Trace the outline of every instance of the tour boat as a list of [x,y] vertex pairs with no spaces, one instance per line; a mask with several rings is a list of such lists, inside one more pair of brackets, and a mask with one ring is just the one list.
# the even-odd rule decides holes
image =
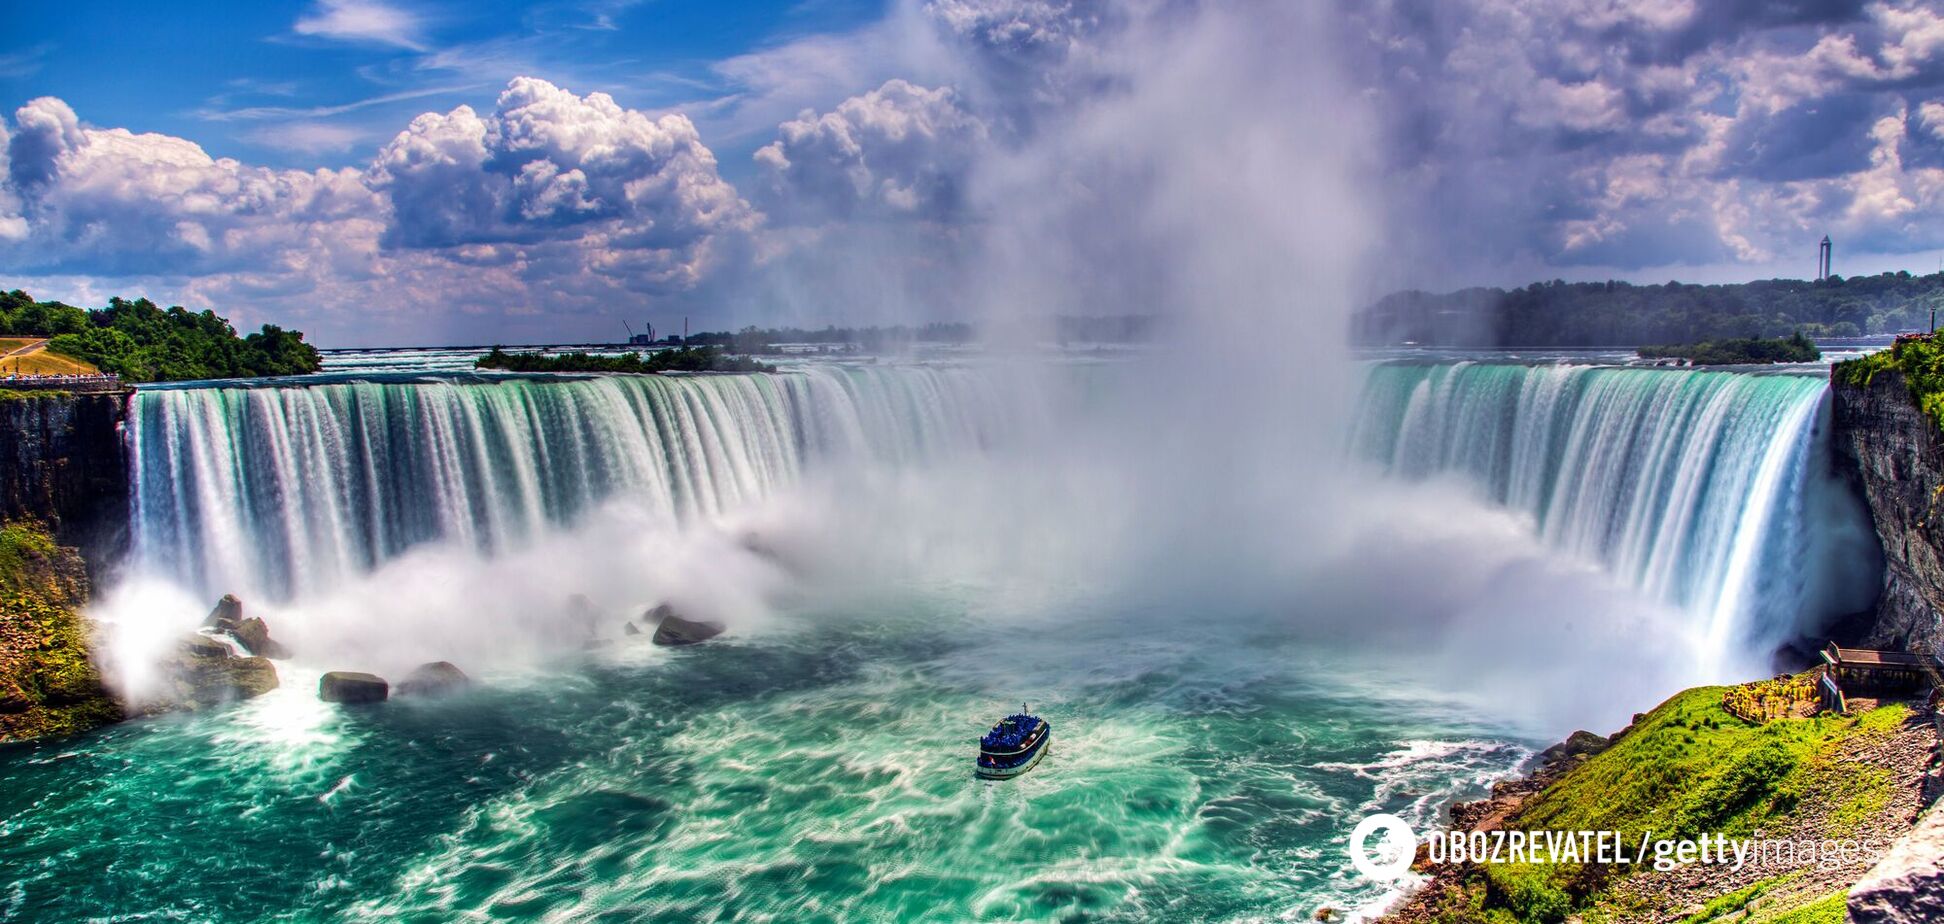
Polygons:
[[980,752],[975,765],[975,775],[985,779],[1009,779],[1023,774],[1035,767],[1050,748],[1051,731],[1050,723],[1027,712],[1022,705],[1022,713],[1005,716],[980,740]]

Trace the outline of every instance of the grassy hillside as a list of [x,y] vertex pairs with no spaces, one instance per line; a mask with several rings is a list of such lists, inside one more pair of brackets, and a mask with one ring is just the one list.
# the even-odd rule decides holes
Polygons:
[[88,587],[83,564],[75,550],[58,546],[42,527],[32,523],[14,522],[0,526],[0,741],[69,734],[120,719],[121,710],[105,693],[96,667],[89,658],[88,627],[78,611],[87,599]]
[[12,353],[40,341],[34,340],[0,339],[0,377],[11,375],[61,375],[96,374],[100,370],[91,363],[43,348],[28,353]]
[[[1681,693],[1643,717],[1613,744],[1526,800],[1503,824],[1508,830],[1620,831],[1629,844],[1651,831],[1653,839],[1690,839],[1702,835],[1799,839],[1886,837],[1908,825],[1931,734],[1905,705],[1888,705],[1854,716],[1827,715],[1750,724],[1722,708],[1723,687],[1701,687]],[[1451,922],[1552,922],[1572,916],[1589,923],[1640,920],[1783,922],[1798,924],[1842,921],[1844,889],[1868,866],[1861,858],[1845,867],[1824,869],[1812,863],[1792,869],[1690,866],[1663,873],[1648,866],[1489,864],[1467,868],[1402,918]]]

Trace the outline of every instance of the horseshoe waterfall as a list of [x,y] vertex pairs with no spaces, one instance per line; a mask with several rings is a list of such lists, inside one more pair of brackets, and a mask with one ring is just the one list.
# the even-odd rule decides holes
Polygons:
[[[184,719],[117,724],[11,766],[0,809],[7,850],[0,917],[128,910],[126,895],[188,919],[249,919],[270,905],[295,918],[349,920],[1242,920],[1383,902],[1390,886],[1336,872],[1349,818],[1384,810],[1425,831],[1567,729],[1618,727],[1642,700],[1719,678],[1846,605],[1824,575],[1870,572],[1825,536],[1847,513],[1823,482],[1823,386],[1817,378],[1565,365],[1373,363],[1353,369],[1359,395],[1334,429],[1301,435],[1286,481],[1265,493],[1186,420],[1125,400],[1124,374],[1164,388],[1175,371],[1140,362],[1060,363],[1033,372],[977,361],[795,362],[774,375],[503,377],[432,372],[339,374],[313,383],[142,388],[125,422],[132,490],[129,555],[93,607],[131,688],[229,593],[289,649],[270,692]],[[1026,702],[1058,730],[1038,770],[998,786],[971,786],[968,751],[988,717]],[[318,701],[326,670],[396,676],[444,660],[474,678],[465,694],[349,708]],[[642,626],[664,608],[725,629],[706,645],[655,646]],[[1260,428],[1289,426],[1275,395],[1235,393],[1210,412]],[[61,874],[101,850],[125,859]]]

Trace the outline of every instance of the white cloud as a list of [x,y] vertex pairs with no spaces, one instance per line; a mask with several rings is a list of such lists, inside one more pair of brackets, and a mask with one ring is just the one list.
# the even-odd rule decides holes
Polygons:
[[390,45],[417,51],[426,50],[420,36],[423,23],[416,14],[378,0],[320,0],[311,12],[299,18],[293,26],[293,31],[300,35],[346,42]]
[[766,181],[766,204],[773,213],[814,220],[887,216],[943,221],[960,217],[966,171],[988,141],[985,123],[961,109],[955,93],[948,88],[929,89],[894,79],[821,115],[807,111],[778,127],[779,140],[757,151],[754,157]]
[[580,249],[578,267],[598,274],[652,281],[656,287],[688,287],[700,281],[723,243],[719,237],[744,235],[755,227],[759,216],[718,173],[715,159],[685,115],[652,116],[622,107],[604,93],[581,97],[540,79],[516,78],[500,96],[494,113],[483,117],[464,105],[446,114],[423,114],[380,151],[367,175],[370,186],[387,196],[393,209],[386,242],[398,247],[431,249],[490,243],[570,244]]
[[274,170],[211,157],[195,143],[169,136],[84,127],[64,101],[42,97],[23,106],[15,113],[15,131],[9,145],[12,193],[19,199],[31,233],[7,250],[7,263],[20,269],[209,272],[283,264],[289,252],[319,246],[319,239],[371,233],[380,204],[352,171]]
[[[363,170],[276,170],[213,157],[187,139],[87,126],[59,99],[41,98],[19,108],[4,141],[7,182],[0,184],[0,261],[17,279],[89,277],[147,280],[143,287],[201,298],[228,311],[243,305],[295,300],[305,310],[382,311],[381,306],[448,305],[465,296],[467,308],[502,317],[540,303],[558,311],[596,310],[628,295],[685,292],[742,255],[761,218],[716,171],[715,159],[685,117],[628,111],[601,93],[582,97],[537,79],[511,81],[494,111],[483,116],[466,107],[419,116]],[[339,141],[327,125],[317,143]],[[337,319],[351,330],[370,326]]]

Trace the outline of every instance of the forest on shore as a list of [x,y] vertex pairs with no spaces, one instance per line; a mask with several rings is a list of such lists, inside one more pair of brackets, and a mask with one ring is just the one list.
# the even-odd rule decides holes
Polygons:
[[1944,272],[1921,276],[1900,272],[1846,278],[1835,275],[1820,281],[1776,279],[1737,284],[1705,285],[1678,283],[1639,285],[1617,281],[1572,283],[1556,280],[1512,289],[1472,288],[1441,294],[1410,290],[1387,296],[1357,314],[1352,332],[1358,345],[1378,346],[1406,344],[1470,347],[1614,347],[1787,337],[1799,331],[1812,340],[1929,331],[1932,311],[1944,307]]
[[107,307],[89,310],[54,301],[40,302],[19,289],[0,293],[0,335],[48,338],[47,351],[87,362],[130,383],[308,374],[321,369],[321,357],[300,332],[266,324],[258,332],[240,337],[228,321],[209,310],[193,312],[179,306],[164,309],[147,299],[111,298]]

